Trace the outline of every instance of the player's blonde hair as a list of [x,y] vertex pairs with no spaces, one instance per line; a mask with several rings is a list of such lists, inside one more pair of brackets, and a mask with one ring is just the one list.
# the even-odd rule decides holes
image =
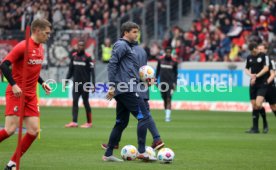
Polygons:
[[42,30],[47,29],[45,28],[50,27],[51,29],[51,24],[48,20],[44,19],[34,19],[36,20],[32,21],[31,26],[31,31],[34,32],[36,28],[37,29],[38,28]]

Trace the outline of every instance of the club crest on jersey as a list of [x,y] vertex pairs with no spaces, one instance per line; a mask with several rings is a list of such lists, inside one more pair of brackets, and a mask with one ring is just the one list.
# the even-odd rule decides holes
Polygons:
[[260,58],[257,58],[257,62],[259,63],[262,62],[262,58],[258,57]]
[[13,112],[18,112],[18,106],[15,106],[13,110],[15,111]]

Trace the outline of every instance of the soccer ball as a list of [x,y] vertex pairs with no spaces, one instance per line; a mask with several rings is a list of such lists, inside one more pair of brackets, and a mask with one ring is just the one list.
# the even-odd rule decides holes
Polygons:
[[121,157],[125,160],[135,160],[137,156],[138,151],[137,150],[135,146],[131,145],[127,145],[123,147],[121,151]]
[[156,157],[156,153],[152,147],[148,146],[146,146],[146,151],[150,156],[155,158]]
[[150,79],[155,77],[155,73],[153,68],[152,67],[148,65],[143,65],[145,66],[140,67],[139,71],[140,79],[145,82],[146,80],[150,78]]
[[157,159],[157,160],[161,162],[162,163],[171,163],[173,160],[175,155],[173,151],[171,149],[167,148],[163,148],[158,152]]

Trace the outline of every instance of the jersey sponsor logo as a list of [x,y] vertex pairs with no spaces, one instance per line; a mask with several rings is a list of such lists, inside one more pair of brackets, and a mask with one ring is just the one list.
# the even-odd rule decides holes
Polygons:
[[38,65],[43,63],[43,60],[41,59],[29,59],[28,62],[28,64],[33,65]]
[[252,59],[250,59],[249,62],[252,62]]
[[171,65],[161,64],[160,67],[163,68],[172,69],[174,67]]
[[257,58],[257,62],[259,63],[262,62],[262,58],[258,57],[260,58]]
[[73,65],[78,65],[85,66],[87,64],[85,62],[77,61],[73,61]]

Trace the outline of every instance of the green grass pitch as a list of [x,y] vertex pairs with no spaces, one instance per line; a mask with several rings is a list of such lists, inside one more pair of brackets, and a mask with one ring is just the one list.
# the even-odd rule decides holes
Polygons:
[[[111,129],[114,125],[115,113],[115,109],[93,109],[93,128],[89,129],[80,129],[82,128],[68,129],[64,128],[64,124],[69,122],[71,118],[71,108],[49,107],[41,107],[41,139],[36,141],[21,160],[21,170],[81,170],[92,169],[99,170],[128,170],[143,169],[153,170],[158,169],[173,170],[184,169],[197,170],[222,170],[226,169],[233,170],[272,170],[276,169],[276,119],[273,114],[268,114],[268,118],[270,129],[269,134],[247,134],[243,132],[251,126],[250,113],[214,112],[192,111],[172,111],[172,122],[168,123],[164,123],[164,112],[160,110],[152,110],[152,114],[159,129],[161,135],[167,147],[172,148],[176,155],[173,164],[145,163],[137,160],[128,162],[118,163],[103,162],[101,158],[104,152],[100,146],[101,143],[107,142]],[[0,169],[3,169],[15,149],[17,141],[17,136],[13,136],[0,144]],[[128,143],[137,146],[136,127],[137,121],[132,117],[128,127],[124,133],[120,144],[120,148]],[[79,114],[79,124],[83,123],[85,120],[84,108],[81,108]],[[4,125],[4,107],[0,106],[0,125]],[[151,145],[152,139],[148,132],[147,141],[147,145]],[[115,150],[114,155],[119,156],[121,150]]]

